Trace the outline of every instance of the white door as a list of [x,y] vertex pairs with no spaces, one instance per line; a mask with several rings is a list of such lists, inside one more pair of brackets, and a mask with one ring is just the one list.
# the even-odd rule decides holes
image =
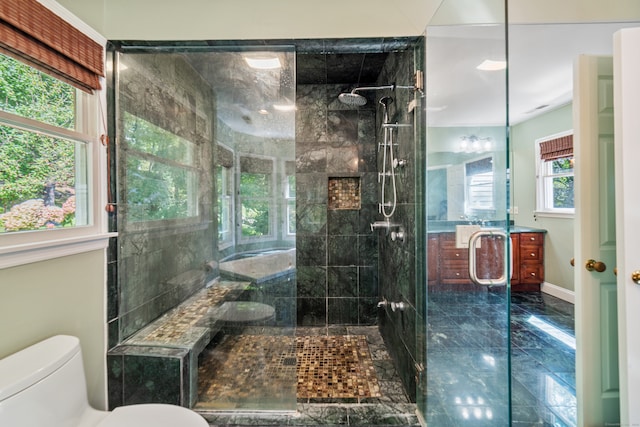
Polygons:
[[576,351],[576,386],[578,413],[578,425],[586,427],[618,424],[619,417],[618,330],[616,277],[613,272],[616,265],[616,253],[614,161],[613,68],[612,58],[581,55],[576,61],[574,79],[574,112],[575,204],[576,208],[575,227],[575,303]]
[[632,274],[640,269],[640,205],[638,201],[640,180],[640,90],[640,28],[622,30],[615,35],[614,54],[614,68],[615,82],[614,86],[616,115],[615,122],[616,144],[615,154],[616,160],[616,192],[618,271],[618,289],[620,372],[620,393],[621,425],[640,425],[640,340],[639,334],[640,318],[640,286],[633,281]]

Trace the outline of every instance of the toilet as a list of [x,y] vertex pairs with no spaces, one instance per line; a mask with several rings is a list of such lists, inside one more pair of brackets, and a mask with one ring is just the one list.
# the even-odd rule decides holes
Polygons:
[[195,412],[183,407],[165,404],[142,404],[119,407],[110,412],[93,409],[88,402],[85,377],[79,339],[73,336],[59,335],[40,342],[0,360],[0,426],[23,427],[43,426],[56,427],[209,427],[205,419]]

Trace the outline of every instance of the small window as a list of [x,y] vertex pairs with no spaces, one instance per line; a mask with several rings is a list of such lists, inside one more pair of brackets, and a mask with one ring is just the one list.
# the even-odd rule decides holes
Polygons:
[[240,180],[241,220],[242,238],[262,237],[270,235],[270,230],[271,180],[271,174],[242,172]]
[[573,136],[571,132],[566,132],[536,141],[537,163],[537,213],[548,214],[571,215],[575,213],[574,204],[574,171]]
[[226,246],[233,242],[233,171],[231,167],[227,167],[222,165],[217,165],[217,180],[216,184],[218,200],[218,244],[221,248]]
[[296,182],[295,175],[288,175],[286,183],[286,200],[287,210],[286,214],[287,224],[287,234],[291,236],[296,234]]
[[273,237],[274,233],[272,225],[274,220],[272,205],[274,190],[274,162],[272,158],[251,157],[240,157],[239,199],[241,232],[240,238],[244,240]]

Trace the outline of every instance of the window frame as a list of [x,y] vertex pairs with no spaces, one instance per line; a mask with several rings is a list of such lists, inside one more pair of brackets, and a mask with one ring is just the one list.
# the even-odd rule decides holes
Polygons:
[[[549,184],[553,182],[553,177],[560,176],[575,176],[575,168],[571,174],[549,174],[546,169],[550,166],[551,162],[542,160],[541,155],[541,144],[547,141],[574,134],[573,129],[536,139],[535,144],[536,202],[536,206],[535,215],[542,217],[573,218],[575,214],[575,208],[557,208],[549,207],[549,201],[552,205],[553,195],[553,190]],[[570,157],[575,159],[575,150],[574,155]]]
[[[43,132],[52,136],[84,142],[86,146],[87,184],[89,203],[88,225],[46,230],[35,230],[6,233],[0,234],[0,269],[108,248],[109,238],[118,234],[107,232],[107,214],[105,208],[107,201],[106,149],[101,144],[99,135],[107,130],[100,130],[103,126],[100,117],[106,109],[106,90],[97,90],[91,95],[76,88],[76,131],[70,131],[0,110],[0,120],[2,124],[32,132]],[[61,6],[51,0],[41,0],[43,5],[101,45],[105,46],[107,40]],[[104,87],[104,78],[101,78],[102,87]]]

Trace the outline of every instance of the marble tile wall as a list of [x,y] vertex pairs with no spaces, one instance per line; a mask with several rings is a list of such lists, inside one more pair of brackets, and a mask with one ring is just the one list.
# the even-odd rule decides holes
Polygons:
[[[298,54],[298,70],[304,70],[305,76],[297,86],[296,145],[297,239],[297,321],[299,326],[324,326],[328,324],[371,325],[377,322],[376,304],[378,300],[377,259],[377,236],[371,233],[369,225],[376,211],[377,193],[375,106],[372,102],[362,107],[347,106],[338,101],[338,95],[355,87],[358,82],[333,83],[336,78],[329,75],[335,68],[336,54]],[[330,178],[358,178],[360,185],[360,207],[351,209],[328,209],[328,187]],[[356,60],[362,61],[362,57],[357,55]]]
[[[414,402],[416,389],[415,377],[416,373],[415,364],[420,360],[418,352],[420,347],[417,343],[417,319],[421,318],[423,295],[416,295],[417,283],[422,283],[421,273],[424,263],[419,261],[425,256],[424,243],[419,242],[421,212],[423,208],[422,197],[420,161],[423,144],[415,139],[415,135],[420,134],[411,128],[399,128],[395,131],[397,146],[393,146],[395,158],[406,160],[406,166],[396,168],[397,207],[390,222],[399,224],[405,229],[405,242],[394,241],[382,231],[378,231],[379,241],[379,269],[380,297],[390,302],[401,302],[405,304],[405,310],[391,310],[388,306],[380,315],[380,328],[407,391]],[[391,52],[376,83],[383,85],[393,81],[398,85],[414,85],[415,52],[410,49],[402,52]],[[419,111],[422,99],[411,90],[397,88],[393,96],[394,100],[389,106],[390,122],[395,123],[420,125],[420,115],[415,113]],[[416,98],[419,104],[412,112],[409,111],[409,103]],[[377,128],[382,125],[382,116],[378,115]],[[376,220],[383,219],[382,215],[377,215]],[[378,160],[381,169],[381,155]]]

